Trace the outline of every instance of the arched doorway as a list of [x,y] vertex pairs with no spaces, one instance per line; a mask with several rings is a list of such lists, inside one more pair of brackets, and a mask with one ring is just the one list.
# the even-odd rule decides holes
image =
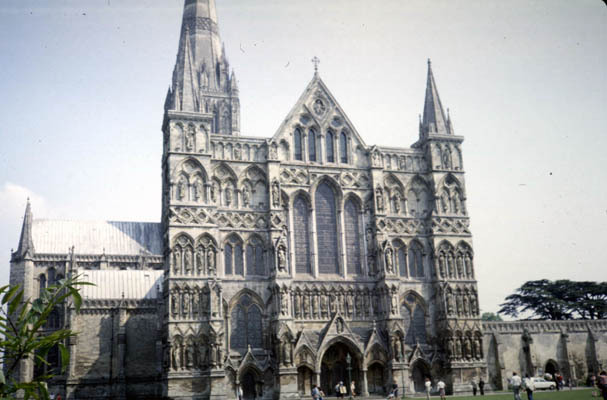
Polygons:
[[555,373],[558,372],[558,364],[553,360],[549,360],[546,364],[545,369],[545,373],[549,374],[554,378]]
[[336,395],[334,388],[341,380],[348,389],[349,387],[347,365],[346,360],[347,354],[350,354],[351,360],[351,379],[356,382],[356,386],[360,388],[360,361],[354,351],[344,344],[340,342],[334,344],[326,350],[323,356],[321,366],[321,388],[327,395],[332,396]]
[[381,364],[376,362],[372,364],[368,367],[367,375],[368,385],[368,390],[370,394],[385,394],[385,368]]
[[306,397],[310,395],[313,383],[314,375],[313,370],[306,366],[301,366],[297,369],[298,373],[298,391],[300,395]]
[[412,366],[411,373],[411,379],[413,383],[415,392],[425,392],[425,378],[431,378],[430,369],[426,362],[420,359],[414,362]]
[[251,400],[257,399],[261,397],[261,393],[258,393],[258,381],[261,382],[258,378],[258,374],[251,369],[246,369],[242,374],[240,379],[240,383],[242,390],[244,399]]

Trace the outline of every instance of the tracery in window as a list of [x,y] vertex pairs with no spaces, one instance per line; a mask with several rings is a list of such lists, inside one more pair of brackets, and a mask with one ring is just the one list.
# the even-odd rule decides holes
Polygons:
[[225,275],[244,275],[243,256],[243,249],[242,242],[235,237],[231,237],[226,243],[224,249],[224,260]]
[[261,241],[257,237],[253,237],[249,242],[246,249],[246,253],[247,275],[265,275],[265,267],[264,250]]
[[408,253],[409,259],[410,276],[414,278],[424,278],[423,257],[423,250],[421,246],[417,241],[413,241],[410,246]]
[[257,349],[263,348],[263,338],[262,333],[263,331],[261,310],[257,304],[253,303],[249,295],[244,294],[232,311],[231,316],[231,324],[230,347],[235,350],[244,351],[250,346]]

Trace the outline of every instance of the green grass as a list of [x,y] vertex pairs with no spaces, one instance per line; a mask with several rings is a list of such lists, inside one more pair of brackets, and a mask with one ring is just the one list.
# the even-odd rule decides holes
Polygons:
[[[575,390],[569,391],[568,389],[559,392],[553,391],[542,391],[534,392],[533,399],[536,400],[582,400],[586,399],[591,400],[598,400],[602,398],[593,398],[591,389],[579,390]],[[479,396],[447,396],[447,399],[460,400],[513,400],[514,398],[512,392],[502,393],[502,394]],[[521,400],[527,400],[526,393],[521,393]],[[441,399],[437,396],[432,396],[431,399]]]

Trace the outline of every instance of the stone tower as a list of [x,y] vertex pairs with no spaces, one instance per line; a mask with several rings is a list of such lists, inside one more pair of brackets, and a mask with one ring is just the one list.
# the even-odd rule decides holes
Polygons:
[[461,145],[464,137],[455,135],[450,116],[445,114],[440,99],[433,74],[430,60],[428,60],[428,74],[423,117],[420,122],[420,140],[416,145],[424,150],[429,164],[429,176],[434,188],[434,206],[430,217],[434,267],[437,344],[443,355],[445,371],[454,392],[466,391],[471,381],[486,376],[486,364],[484,360],[481,322],[480,319],[476,280],[473,262],[472,238],[469,228],[469,217],[466,210],[466,193]]

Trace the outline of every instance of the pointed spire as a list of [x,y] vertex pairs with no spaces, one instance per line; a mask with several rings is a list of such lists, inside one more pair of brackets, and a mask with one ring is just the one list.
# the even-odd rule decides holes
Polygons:
[[234,70],[232,70],[230,78],[231,92],[234,95],[238,95],[239,90],[238,87],[237,81]]
[[24,217],[20,239],[18,248],[16,253],[17,257],[22,258],[33,255],[34,249],[32,234],[32,230],[33,216],[31,210],[30,198],[28,198]]
[[442,105],[439,96],[432,70],[430,58],[428,61],[427,83],[424,108],[422,124],[424,132],[427,134],[448,134],[446,120]]
[[[215,0],[185,0],[179,46],[175,67],[173,73],[172,89],[169,93],[170,98],[166,102],[169,106],[168,110],[192,112],[205,112],[205,105],[209,103],[221,103],[231,113],[237,113],[234,103],[238,103],[237,92],[233,92],[230,80],[230,71],[226,53],[220,38],[217,20]],[[239,126],[233,126],[232,131],[222,131],[223,134],[238,134]],[[239,121],[239,115],[228,115],[229,120]],[[222,123],[217,126],[228,126]]]

